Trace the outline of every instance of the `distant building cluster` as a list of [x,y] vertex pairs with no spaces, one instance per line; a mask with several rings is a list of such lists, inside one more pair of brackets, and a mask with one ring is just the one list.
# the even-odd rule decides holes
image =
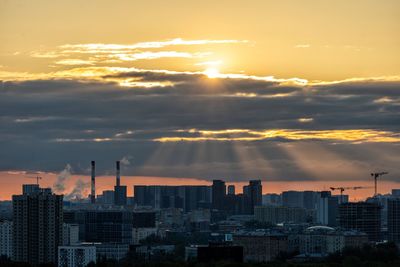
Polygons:
[[120,183],[120,163],[116,162],[116,180],[114,190],[106,190],[95,197],[95,162],[92,162],[91,184],[93,189],[87,199],[65,201],[62,195],[54,194],[50,188],[42,188],[37,184],[22,185],[22,195],[14,195],[11,202],[0,202],[0,254],[17,262],[26,262],[33,265],[55,263],[62,267],[83,266],[105,259],[120,261],[135,254],[135,259],[147,261],[178,253],[175,245],[178,239],[186,246],[181,259],[203,262],[222,261],[243,262],[269,262],[284,254],[291,255],[298,259],[313,257],[321,258],[348,248],[360,248],[367,244],[374,244],[389,240],[400,244],[400,189],[395,189],[389,195],[377,195],[361,202],[350,202],[347,195],[334,195],[329,191],[286,191],[279,194],[262,194],[262,184],[260,180],[250,180],[241,193],[237,193],[233,185],[228,185],[222,180],[213,180],[210,186],[195,186],[137,185],[133,187],[134,197],[127,197],[127,188]]

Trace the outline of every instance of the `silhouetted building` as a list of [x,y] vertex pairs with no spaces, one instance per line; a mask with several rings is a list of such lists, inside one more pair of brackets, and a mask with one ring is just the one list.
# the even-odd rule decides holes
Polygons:
[[375,203],[360,202],[354,203],[350,202],[339,205],[339,224],[341,228],[348,229],[353,229],[358,230],[367,234],[370,241],[381,241],[381,207],[379,204]]
[[212,189],[212,208],[215,209],[219,210],[223,210],[225,209],[225,205],[226,187],[225,182],[221,180],[213,180]]
[[146,211],[147,212],[124,210],[66,210],[64,213],[64,222],[70,224],[79,224],[79,240],[86,242],[117,243],[123,243],[130,244],[132,241],[132,229],[136,227],[155,227],[155,213]]
[[228,195],[235,195],[235,186],[233,185],[229,185],[228,188]]
[[281,199],[281,195],[279,194],[271,193],[273,194],[266,194],[262,196],[262,204],[265,205],[273,205],[278,206],[283,205],[280,203],[282,203]]
[[109,211],[85,210],[75,210],[73,211],[64,211],[64,222],[66,223],[79,225],[79,239],[85,242],[123,243],[130,244],[132,237],[133,217],[133,213],[128,211],[121,211],[113,210]]
[[249,180],[249,185],[243,187],[243,194],[249,198],[250,202],[250,209],[252,215],[254,212],[254,207],[257,206],[261,206],[262,204],[262,185],[260,180],[251,180],[250,182]]
[[33,265],[45,263],[57,263],[57,252],[58,246],[62,245],[63,241],[63,196],[52,194],[49,188],[42,189],[37,187],[34,191],[27,190],[24,195],[13,195],[13,261],[27,262]]
[[282,193],[282,204],[283,206],[292,207],[303,207],[304,205],[304,195],[302,191],[285,191],[283,192]]
[[181,208],[186,212],[203,207],[205,208],[210,206],[211,198],[211,190],[210,186],[159,186],[134,186],[135,202],[137,206],[149,206],[156,209],[177,208]]
[[119,185],[114,187],[114,204],[117,205],[126,205],[127,203],[127,188],[128,187]]
[[388,202],[388,218],[387,222],[388,224],[388,239],[397,243],[400,243],[400,199],[398,198],[396,199],[389,199]]

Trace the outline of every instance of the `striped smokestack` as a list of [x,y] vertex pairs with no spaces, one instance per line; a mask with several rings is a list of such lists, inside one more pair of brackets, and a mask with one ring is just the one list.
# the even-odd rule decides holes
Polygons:
[[116,161],[116,186],[120,186],[120,161]]
[[94,204],[96,199],[95,196],[96,193],[95,188],[95,161],[91,161],[91,203]]

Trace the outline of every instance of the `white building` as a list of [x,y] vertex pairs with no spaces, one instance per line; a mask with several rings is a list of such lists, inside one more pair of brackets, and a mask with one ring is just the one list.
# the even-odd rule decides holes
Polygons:
[[77,224],[65,224],[64,222],[63,227],[63,245],[65,246],[78,244],[79,242],[79,225]]
[[0,221],[0,256],[4,256],[4,255],[10,258],[11,258],[12,254],[12,222],[10,221]]
[[58,249],[58,267],[85,267],[91,262],[96,263],[96,247],[92,245],[76,245],[74,246],[60,246]]

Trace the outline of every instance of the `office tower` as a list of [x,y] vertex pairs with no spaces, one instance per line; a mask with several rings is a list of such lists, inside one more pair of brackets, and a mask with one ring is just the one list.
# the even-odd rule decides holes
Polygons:
[[213,180],[212,189],[212,207],[213,209],[224,210],[225,206],[226,186],[224,181],[220,180]]
[[235,186],[233,185],[229,185],[228,188],[228,195],[235,195]]
[[369,241],[381,241],[381,206],[377,203],[358,202],[354,203],[350,202],[339,205],[339,224],[341,228],[348,229],[354,229],[359,231],[364,232],[368,235]]
[[86,266],[90,263],[96,263],[96,246],[89,244],[81,244],[83,245],[63,246],[58,247],[58,267],[78,267],[82,266],[82,267]]
[[254,207],[257,206],[261,206],[262,204],[262,185],[260,180],[251,180],[250,182],[249,180],[249,185],[243,187],[243,192],[245,196],[249,198],[250,202],[250,206],[251,214],[255,213],[254,212]]
[[94,204],[96,200],[95,182],[95,161],[91,161],[91,203]]
[[49,188],[45,189],[39,188],[39,190],[21,195],[13,195],[13,260],[21,262],[27,262],[33,265],[45,263],[55,263],[57,260],[57,250],[58,246],[62,245],[63,239],[63,196],[59,195],[53,194]]
[[79,243],[79,225],[77,224],[68,224],[64,223],[63,226],[63,245],[65,246],[74,245]]
[[13,229],[11,221],[1,220],[0,221],[0,257],[3,256],[10,258],[12,257],[12,235],[13,237],[12,229]]
[[114,188],[114,204],[117,205],[126,205],[127,203],[127,187],[125,186],[121,186],[120,183],[120,161],[116,161],[116,184]]
[[283,206],[292,207],[302,207],[304,206],[303,201],[304,203],[304,199],[303,192],[299,191],[286,191],[282,192],[282,204]]
[[338,203],[338,199],[330,195],[332,194],[328,191],[322,191],[317,198],[316,203],[317,223],[324,225],[332,226],[336,226],[337,225]]
[[303,194],[303,208],[311,210],[316,208],[316,203],[318,196],[318,192],[312,191],[304,191]]
[[396,199],[389,199],[388,202],[388,211],[387,216],[388,216],[387,220],[388,232],[388,239],[397,243],[400,243],[400,199],[398,198]]

